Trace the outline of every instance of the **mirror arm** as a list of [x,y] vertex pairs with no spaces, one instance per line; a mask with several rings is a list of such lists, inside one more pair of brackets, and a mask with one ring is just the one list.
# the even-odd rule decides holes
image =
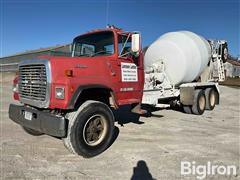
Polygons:
[[132,55],[137,58],[138,56],[139,58],[139,52],[135,52],[131,51],[131,55]]

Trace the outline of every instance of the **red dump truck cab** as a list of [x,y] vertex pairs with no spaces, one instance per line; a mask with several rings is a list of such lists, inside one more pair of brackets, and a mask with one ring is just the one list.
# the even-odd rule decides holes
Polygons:
[[141,112],[140,105],[142,99],[144,82],[143,57],[140,42],[140,34],[136,32],[125,32],[118,28],[112,27],[105,29],[91,31],[74,38],[71,48],[71,53],[64,56],[42,56],[37,59],[23,61],[19,63],[19,69],[18,76],[14,81],[14,98],[23,104],[22,106],[11,104],[9,108],[9,118],[22,126],[24,130],[33,135],[47,134],[53,136],[62,138],[66,147],[72,152],[76,153],[85,157],[91,157],[100,153],[106,149],[110,142],[114,127],[114,117],[111,109],[127,104],[132,105],[133,112]]
[[[22,78],[20,86],[20,101],[27,104],[40,108],[59,109],[72,109],[74,108],[82,93],[84,93],[84,98],[92,98],[96,100],[100,100],[109,101],[109,97],[113,107],[128,104],[133,104],[140,103],[142,98],[144,81],[143,60],[141,49],[137,56],[131,55],[131,37],[132,33],[128,32],[124,32],[120,29],[114,28],[107,28],[109,29],[97,30],[86,33],[75,38],[72,46],[73,50],[71,56],[73,57],[53,56],[41,56],[38,60],[26,61],[21,62],[19,66],[19,74]],[[35,96],[41,96],[41,88],[34,91],[34,86],[31,87],[33,91],[31,91],[24,87],[26,84],[30,84],[31,77],[25,72],[29,72],[33,75],[32,79],[39,80],[42,75],[46,75],[47,94],[44,102],[40,102]],[[46,72],[39,71],[41,64],[45,67]],[[42,92],[46,92],[44,88]],[[30,92],[33,92],[31,97]],[[57,96],[61,93],[60,97]]]

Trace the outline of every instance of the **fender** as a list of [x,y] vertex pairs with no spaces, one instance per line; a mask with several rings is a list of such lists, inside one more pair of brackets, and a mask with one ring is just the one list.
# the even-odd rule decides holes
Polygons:
[[[83,91],[83,90],[90,89],[106,89],[110,91],[110,92],[113,92],[112,89],[106,86],[98,84],[93,84],[89,85],[81,85],[77,88],[72,96],[70,101],[68,105],[68,109],[74,109],[76,103],[78,99]],[[111,93],[112,96],[113,93]]]

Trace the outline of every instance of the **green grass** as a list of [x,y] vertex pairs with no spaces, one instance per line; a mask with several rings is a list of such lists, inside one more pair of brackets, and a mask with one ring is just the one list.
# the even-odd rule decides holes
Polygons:
[[232,86],[239,86],[240,88],[240,78],[229,78],[229,77],[223,82],[218,83],[221,85]]

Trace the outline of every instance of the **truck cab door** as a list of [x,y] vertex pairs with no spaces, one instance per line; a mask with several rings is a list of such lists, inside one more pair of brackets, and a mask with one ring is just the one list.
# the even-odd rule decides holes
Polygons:
[[130,35],[126,35],[120,34],[118,36],[118,60],[117,58],[119,68],[118,69],[119,77],[118,90],[116,96],[117,94],[118,101],[120,105],[123,104],[132,104],[141,102],[143,86],[143,69],[141,64],[140,58],[142,58],[142,54],[137,57],[132,54],[131,47],[132,44]]

